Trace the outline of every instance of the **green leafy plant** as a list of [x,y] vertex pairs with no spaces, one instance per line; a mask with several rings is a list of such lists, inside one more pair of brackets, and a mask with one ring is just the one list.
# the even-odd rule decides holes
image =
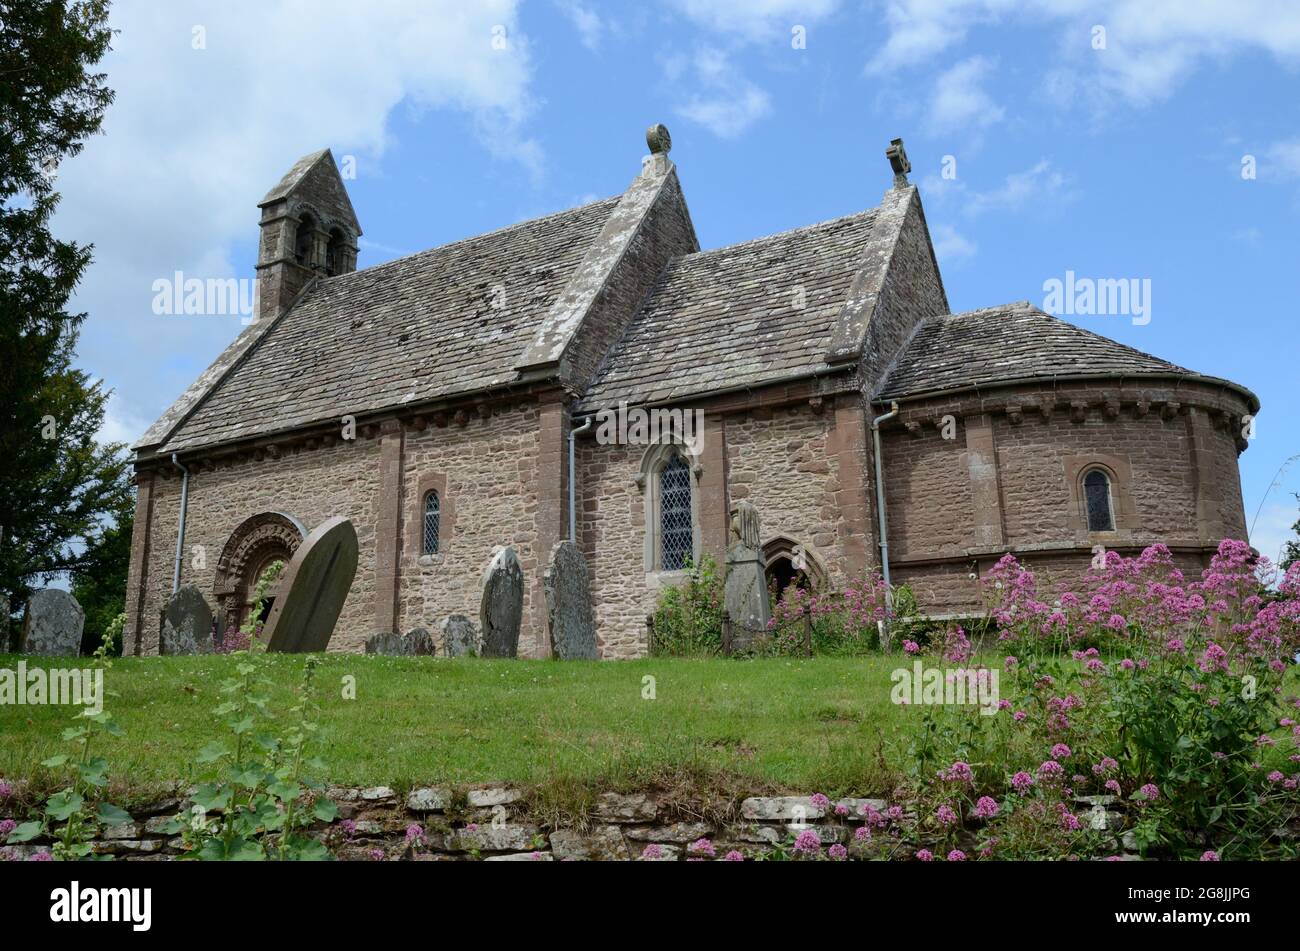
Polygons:
[[714,653],[721,648],[723,619],[723,575],[714,559],[706,555],[699,563],[690,565],[684,584],[666,588],[660,596],[653,619],[654,635],[652,649],[656,656],[689,656]]

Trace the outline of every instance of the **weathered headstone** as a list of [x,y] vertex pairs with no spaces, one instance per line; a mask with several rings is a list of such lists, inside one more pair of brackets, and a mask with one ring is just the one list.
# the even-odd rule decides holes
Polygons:
[[522,568],[514,549],[510,547],[497,547],[483,577],[480,622],[482,637],[481,653],[485,657],[517,657],[519,634],[523,608],[524,580]]
[[575,543],[567,539],[559,542],[552,549],[549,563],[543,574],[543,584],[548,614],[548,624],[552,655],[562,660],[598,660],[595,624],[590,596],[585,558]]
[[374,635],[365,642],[365,653],[387,656],[430,656],[436,653],[434,641],[429,632],[423,628],[415,628],[404,636],[396,633],[383,633]]
[[213,652],[212,632],[213,614],[209,605],[196,585],[187,584],[180,587],[169,599],[163,611],[162,629],[160,636],[160,655],[172,655],[207,654]]
[[66,591],[50,588],[35,592],[28,601],[19,647],[19,653],[48,656],[79,656],[84,623],[84,611],[74,597]]
[[757,510],[749,501],[741,500],[732,509],[730,541],[727,551],[724,596],[725,609],[745,637],[767,627],[770,616],[765,577],[765,559],[761,547],[760,522]]
[[358,539],[352,523],[344,517],[333,517],[318,526],[298,547],[280,579],[279,592],[265,625],[262,637],[270,651],[297,653],[324,651],[327,647],[355,576],[358,558]]
[[452,614],[439,623],[445,652],[448,657],[477,656],[480,650],[478,629],[470,619],[460,614]]

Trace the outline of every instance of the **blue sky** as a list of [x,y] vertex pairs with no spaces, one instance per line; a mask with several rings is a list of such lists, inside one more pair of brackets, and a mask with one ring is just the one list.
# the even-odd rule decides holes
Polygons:
[[[81,363],[116,389],[105,436],[133,440],[242,328],[239,317],[158,316],[151,312],[152,281],[172,275],[252,277],[258,200],[299,155],[326,146],[358,163],[349,189],[364,231],[360,267],[624,190],[639,167],[647,124],[665,122],[701,243],[712,248],[875,206],[892,181],[883,150],[893,136],[905,138],[954,311],[1025,298],[1042,305],[1045,281],[1066,277],[1150,280],[1150,321],[1139,325],[1129,316],[1073,316],[1074,323],[1204,373],[1230,378],[1253,389],[1263,402],[1255,439],[1241,460],[1248,523],[1283,461],[1300,451],[1295,405],[1297,216],[1300,204],[1300,4],[1029,0],[912,0],[892,3],[766,0],[687,0],[639,4],[562,0],[404,3],[117,3],[112,20],[121,31],[105,67],[119,95],[100,136],[60,171],[60,232],[96,243],[96,260],[78,296],[89,315],[80,346]],[[1300,462],[1267,497],[1253,541],[1273,555],[1297,514]]]

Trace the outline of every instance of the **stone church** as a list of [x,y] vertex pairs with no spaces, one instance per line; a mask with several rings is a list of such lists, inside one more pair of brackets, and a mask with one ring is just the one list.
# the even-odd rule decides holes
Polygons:
[[[246,619],[259,573],[331,516],[350,518],[360,539],[359,567],[329,648],[357,652],[372,634],[429,628],[453,613],[477,618],[483,573],[498,545],[514,547],[526,576],[520,655],[549,655],[542,573],[554,545],[571,534],[585,554],[602,658],[631,658],[647,652],[647,621],[662,590],[705,554],[724,561],[731,509],[744,499],[756,507],[769,580],[829,591],[884,565],[893,583],[910,585],[926,614],[945,618],[978,608],[977,577],[1009,550],[1051,581],[1082,574],[1098,545],[1127,552],[1164,541],[1182,565],[1199,570],[1222,538],[1245,536],[1237,458],[1258,399],[1244,387],[1182,368],[1056,319],[1023,301],[952,315],[917,189],[900,140],[886,150],[894,181],[875,208],[726,247],[701,250],[663,126],[652,127],[641,169],[623,194],[357,271],[359,221],[329,150],[304,156],[261,201],[257,317],[139,441],[134,459],[138,494],[128,590],[126,652],[158,652],[161,608],[176,584],[197,584],[226,628]],[[655,441],[599,439],[596,414],[619,407],[668,410],[702,421],[693,440],[669,428]]]

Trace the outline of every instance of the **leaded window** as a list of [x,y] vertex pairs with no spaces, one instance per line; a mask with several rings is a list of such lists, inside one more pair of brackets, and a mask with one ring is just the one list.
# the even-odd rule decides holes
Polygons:
[[439,547],[440,512],[440,502],[437,490],[432,490],[425,496],[424,505],[422,545],[422,554],[430,555],[438,553]]
[[1114,526],[1110,480],[1104,471],[1094,469],[1086,474],[1083,483],[1087,514],[1088,530],[1093,532],[1114,531]]
[[660,514],[661,562],[662,570],[670,571],[684,569],[693,556],[693,531],[690,468],[686,461],[675,452],[660,471]]

